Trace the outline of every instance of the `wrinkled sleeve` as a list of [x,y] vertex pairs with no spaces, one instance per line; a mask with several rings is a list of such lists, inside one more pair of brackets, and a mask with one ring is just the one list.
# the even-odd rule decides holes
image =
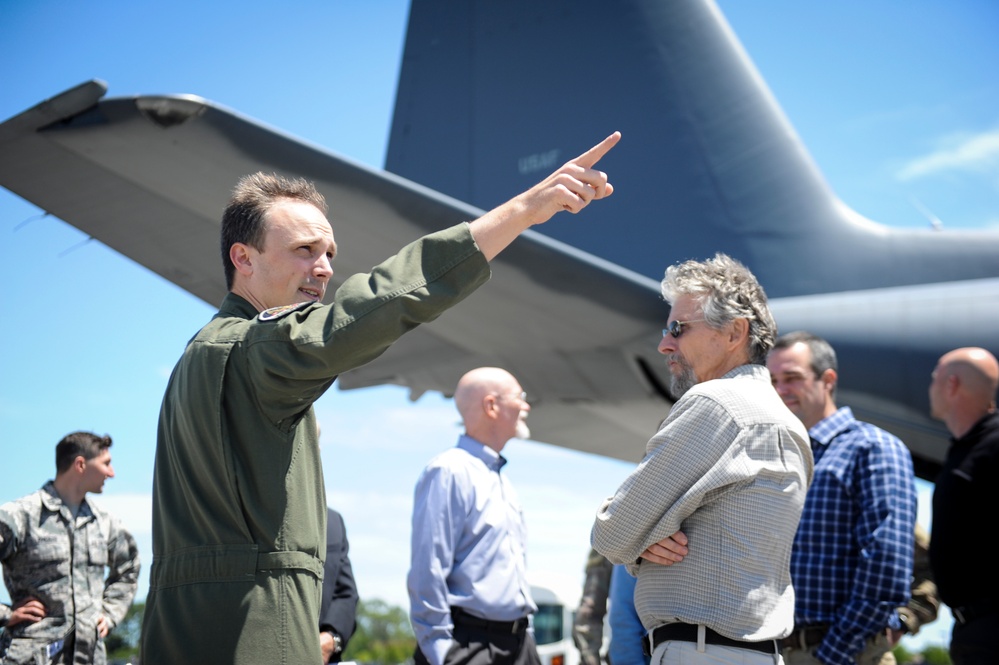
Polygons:
[[460,224],[411,243],[367,273],[350,276],[336,291],[333,304],[305,307],[273,320],[254,320],[246,340],[246,360],[252,367],[258,394],[269,396],[258,405],[275,423],[300,413],[303,403],[311,403],[326,390],[336,375],[361,366],[380,356],[402,335],[420,325],[434,320],[488,280],[490,273],[488,263],[474,242],[467,224]]
[[117,626],[124,618],[136,594],[140,569],[140,559],[137,545],[133,537],[121,524],[117,518],[110,516],[111,521],[110,536],[108,540],[108,561],[109,573],[106,580],[103,598],[103,614],[108,619],[111,628]]
[[462,492],[459,486],[460,481],[449,469],[438,466],[430,466],[425,470],[416,487],[412,523],[411,564],[407,584],[410,601],[411,622],[420,648],[432,665],[442,665],[452,642],[452,622],[448,597],[447,579],[453,568],[455,557],[455,548],[463,526],[464,508],[461,501]]
[[689,395],[675,405],[662,428],[649,442],[646,456],[615,493],[600,506],[591,533],[591,545],[615,564],[624,564],[636,575],[639,556],[648,547],[680,530],[682,522],[705,502],[734,482],[742,482],[746,478],[732,473],[735,469],[723,463],[723,456],[739,435],[738,429],[725,409],[712,399],[704,396]]

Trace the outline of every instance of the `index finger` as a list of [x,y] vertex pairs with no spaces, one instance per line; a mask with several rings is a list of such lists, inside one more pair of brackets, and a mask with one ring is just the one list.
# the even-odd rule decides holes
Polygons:
[[571,161],[586,168],[589,168],[596,164],[607,152],[617,144],[621,137],[620,131],[616,131],[601,142]]

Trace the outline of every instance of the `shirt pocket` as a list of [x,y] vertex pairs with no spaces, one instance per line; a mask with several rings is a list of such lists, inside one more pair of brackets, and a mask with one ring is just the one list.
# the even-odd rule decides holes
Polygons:
[[100,530],[95,528],[88,535],[87,541],[88,558],[90,565],[105,568],[108,562],[108,548],[106,540],[100,532]]

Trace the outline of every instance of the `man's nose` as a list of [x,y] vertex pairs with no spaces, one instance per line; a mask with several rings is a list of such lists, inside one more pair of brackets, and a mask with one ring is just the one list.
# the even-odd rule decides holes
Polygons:
[[331,277],[333,273],[333,270],[330,259],[327,255],[322,255],[317,262],[315,267],[315,271],[318,276]]
[[674,338],[670,335],[664,335],[661,340],[657,348],[657,349],[660,354],[667,355],[676,351],[677,349]]

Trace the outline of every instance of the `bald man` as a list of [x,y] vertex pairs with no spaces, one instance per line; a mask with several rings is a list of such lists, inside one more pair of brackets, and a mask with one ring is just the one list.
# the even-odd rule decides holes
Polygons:
[[500,472],[507,460],[500,454],[509,439],[530,436],[525,420],[530,409],[520,383],[504,369],[485,367],[467,372],[457,384],[454,399],[465,429],[456,446],[436,456],[424,470],[416,485],[412,524],[411,568],[407,577],[411,620],[418,643],[414,657],[417,665],[487,665],[540,665],[533,633],[528,630],[528,616],[537,611],[526,577],[526,532],[521,506],[508,479]]
[[929,392],[931,415],[944,422],[951,435],[951,441],[944,464],[935,484],[930,555],[931,568],[942,600],[951,608],[955,619],[950,648],[951,661],[956,665],[976,665],[996,662],[999,645],[999,569],[994,562],[993,529],[999,504],[999,416],[996,412],[996,395],[999,384],[999,364],[993,354],[983,348],[967,347],[954,350],[942,356],[933,372]]

